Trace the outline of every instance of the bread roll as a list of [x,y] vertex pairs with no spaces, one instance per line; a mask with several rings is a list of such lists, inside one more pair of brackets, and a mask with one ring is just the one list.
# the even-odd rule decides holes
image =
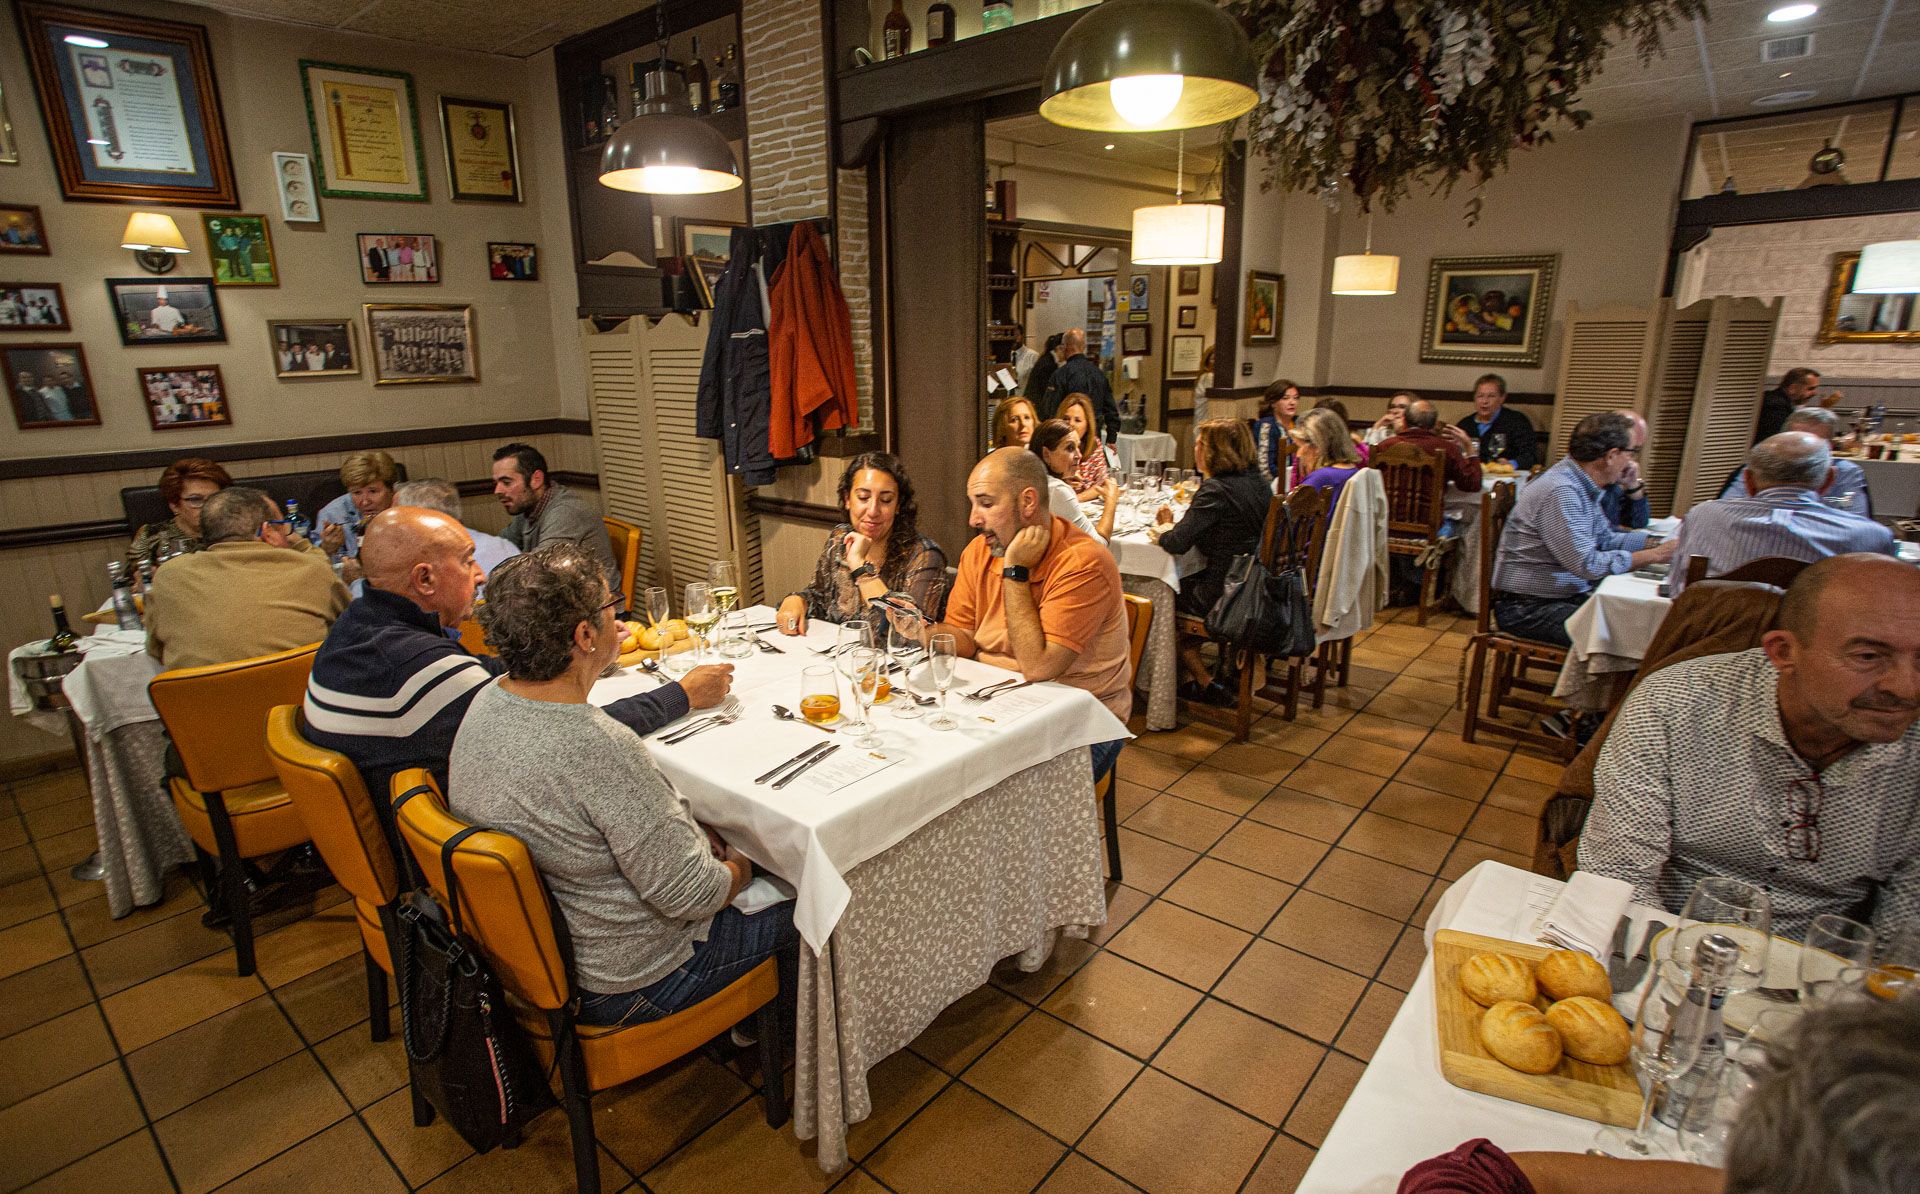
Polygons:
[[1607,1001],[1587,996],[1576,996],[1554,1003],[1545,1014],[1546,1021],[1562,1038],[1565,1052],[1576,1059],[1596,1065],[1617,1065],[1628,1058],[1631,1040],[1629,1029],[1623,1018]]
[[1460,966],[1459,983],[1469,997],[1484,1007],[1508,1000],[1530,1003],[1537,997],[1537,987],[1533,973],[1527,962],[1510,954],[1477,954]]
[[1482,1043],[1497,1060],[1511,1068],[1530,1074],[1546,1074],[1555,1069],[1561,1059],[1563,1048],[1560,1035],[1537,1008],[1528,1003],[1504,999],[1492,1005],[1481,1019],[1480,1034]]
[[1582,952],[1562,950],[1553,952],[1538,963],[1535,972],[1540,991],[1554,1002],[1585,995],[1602,1001],[1610,1000],[1612,993],[1611,982],[1604,968],[1590,956]]

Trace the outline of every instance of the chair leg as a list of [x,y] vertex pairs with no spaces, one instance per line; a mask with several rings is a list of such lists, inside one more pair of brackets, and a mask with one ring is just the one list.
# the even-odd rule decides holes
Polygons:
[[563,1089],[563,1103],[569,1121],[576,1174],[578,1194],[599,1194],[600,1176],[590,1091],[583,1058],[571,1017],[563,1011],[548,1012],[549,1024],[554,1037]]
[[417,1084],[410,1083],[410,1087],[414,1126],[422,1128],[430,1126],[436,1118],[436,1111]]
[[251,903],[245,880],[245,862],[240,855],[231,822],[219,797],[211,794],[208,799],[208,811],[220,853],[220,888],[229,918],[229,932],[234,943],[238,976],[254,975],[256,969],[251,914]]
[[1416,625],[1422,627],[1426,626],[1429,605],[1432,596],[1437,569],[1423,568],[1416,613]]
[[1465,715],[1462,736],[1464,742],[1471,744],[1475,742],[1480,710],[1480,697],[1485,663],[1486,647],[1484,640],[1476,638],[1471,647],[1473,653],[1469,668]]
[[1301,670],[1304,662],[1300,659],[1290,657],[1287,661],[1287,672],[1284,701],[1285,714],[1287,721],[1295,720],[1297,716],[1301,683]]
[[1100,796],[1105,832],[1109,879],[1116,883],[1122,881],[1122,864],[1118,839],[1117,806],[1117,765],[1108,773],[1106,791]]
[[1339,668],[1337,682],[1338,687],[1347,687],[1350,681],[1352,638],[1342,639],[1339,648]]
[[776,1130],[785,1124],[789,1116],[785,1085],[785,1076],[778,1036],[779,1022],[775,1000],[761,1006],[756,1013],[759,1060],[762,1073],[762,1094],[766,1124]]
[[1261,663],[1260,657],[1250,650],[1243,661],[1240,673],[1235,716],[1233,742],[1244,742],[1248,740],[1252,723],[1253,673]]
[[390,1037],[391,1029],[388,1004],[388,975],[363,945],[363,956],[367,977],[368,1001],[371,1041],[382,1042]]

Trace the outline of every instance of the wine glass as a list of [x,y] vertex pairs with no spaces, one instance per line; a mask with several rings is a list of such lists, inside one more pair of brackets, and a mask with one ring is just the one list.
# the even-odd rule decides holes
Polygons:
[[1487,458],[1491,460],[1498,460],[1504,458],[1507,447],[1507,439],[1504,433],[1494,433],[1488,437],[1486,453]]
[[[851,669],[848,677],[855,701],[861,713],[861,721],[848,727],[858,729],[859,735],[852,740],[855,746],[870,749],[878,748],[883,744],[876,731],[872,717],[872,706],[880,696],[880,686],[887,683],[886,672],[887,661],[884,653],[871,647],[861,646],[847,651],[845,656],[850,657]],[[843,657],[843,664],[849,661]]]
[[743,635],[732,633],[729,628],[733,620],[732,615],[738,599],[737,565],[727,561],[717,561],[709,566],[709,587],[713,602],[718,608],[720,629],[715,644],[718,654],[728,658],[740,658],[750,653],[752,648]]
[[[920,648],[913,636],[902,632],[890,619],[886,625],[888,655],[900,663],[900,686],[904,689],[908,671],[908,660]],[[904,699],[892,702],[894,717],[901,719],[917,719],[923,716],[922,707],[909,696]]]
[[934,634],[929,642],[929,668],[938,696],[938,712],[925,723],[931,730],[948,731],[957,729],[959,724],[947,711],[946,698],[948,690],[954,680],[957,651],[956,639],[950,634]]
[[[857,653],[863,649],[872,649],[876,647],[874,630],[871,624],[863,618],[839,624],[834,657],[842,675],[850,684],[854,683],[858,668]],[[851,719],[847,721],[848,726],[866,732],[869,728],[864,720]]]
[[1875,998],[1891,1000],[1920,993],[1920,929],[1908,928],[1894,937],[1882,953],[1877,964],[1864,975],[1864,989]]
[[838,692],[839,673],[835,667],[823,663],[803,668],[799,704],[802,716],[809,722],[819,725],[827,725],[839,719],[841,702]]
[[1638,1125],[1632,1134],[1613,1126],[1598,1132],[1588,1152],[1629,1159],[1658,1157],[1663,1153],[1652,1134],[1652,1102],[1656,1087],[1685,1073],[1698,1060],[1705,1039],[1708,1017],[1702,1014],[1682,1015],[1687,996],[1657,975],[1643,994],[1631,1037],[1630,1055],[1637,1077],[1646,1085]]
[[1723,934],[1739,946],[1739,957],[1725,988],[1730,995],[1750,991],[1762,986],[1766,974],[1771,937],[1771,901],[1766,891],[1755,885],[1727,877],[1708,877],[1697,882],[1681,914],[1668,958],[1681,974],[1689,973],[1697,945],[1707,934]]
[[[1724,1168],[1727,1146],[1742,1107],[1765,1073],[1767,1065],[1767,1036],[1756,1027],[1755,1031],[1730,1046],[1716,1078],[1705,1086],[1697,1103],[1689,1107],[1688,1113],[1676,1129],[1683,1154],[1695,1163],[1716,1168]],[[1783,1008],[1765,1013],[1763,1019],[1781,1015]]]
[[707,635],[711,632],[718,619],[718,611],[713,602],[710,586],[705,583],[696,582],[686,585],[684,595],[684,618],[694,635],[694,657],[693,666],[699,666],[702,659]]
[[663,587],[648,587],[643,592],[639,608],[647,619],[650,628],[660,635],[658,649],[659,658],[664,659],[669,641],[661,628],[670,618],[669,592]]
[[1823,914],[1814,918],[1799,952],[1799,986],[1803,1001],[1810,1005],[1822,1003],[1838,993],[1843,972],[1869,964],[1874,954],[1875,936],[1871,927],[1835,914]]

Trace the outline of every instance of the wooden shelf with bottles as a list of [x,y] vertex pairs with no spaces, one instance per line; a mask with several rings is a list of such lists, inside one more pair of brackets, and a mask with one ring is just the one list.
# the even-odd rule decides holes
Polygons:
[[986,334],[989,363],[1011,363],[1013,349],[1023,325],[1021,301],[1019,242],[1021,221],[990,218],[985,219]]

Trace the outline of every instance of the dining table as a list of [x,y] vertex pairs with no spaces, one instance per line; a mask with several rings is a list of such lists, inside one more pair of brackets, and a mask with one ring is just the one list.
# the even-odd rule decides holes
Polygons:
[[[1176,521],[1187,512],[1191,493],[1178,488],[1171,491],[1156,489],[1136,494],[1125,490],[1108,545],[1116,559],[1125,593],[1147,599],[1154,611],[1133,687],[1146,695],[1145,724],[1149,730],[1162,731],[1177,728],[1180,672],[1177,654],[1177,598],[1183,577],[1204,569],[1206,561],[1197,548],[1177,557],[1159,548],[1155,530],[1158,509],[1163,505],[1171,510]],[[1084,504],[1090,519],[1097,523],[1104,510],[1104,500],[1095,497]]]
[[1863,454],[1848,455],[1861,468],[1871,494],[1875,517],[1881,519],[1909,519],[1920,516],[1920,445],[1901,445],[1896,450],[1898,455],[1888,456],[1885,446],[1881,458],[1870,458]]
[[1170,433],[1155,431],[1144,431],[1137,433],[1119,433],[1114,446],[1120,472],[1127,473],[1148,462],[1155,461],[1171,462],[1177,459],[1178,443]]
[[1524,472],[1496,473],[1484,472],[1478,491],[1460,491],[1449,483],[1444,490],[1443,505],[1447,522],[1452,524],[1452,535],[1460,540],[1453,563],[1450,593],[1463,610],[1470,614],[1478,613],[1480,569],[1480,537],[1479,518],[1482,496],[1502,482],[1513,482],[1517,496],[1529,481]]
[[[736,659],[731,699],[721,712],[698,710],[644,739],[650,759],[703,823],[793,890],[800,949],[794,1118],[798,1137],[813,1140],[819,1165],[831,1173],[847,1163],[846,1132],[873,1111],[868,1071],[919,1035],[951,1003],[981,986],[995,965],[1010,957],[1028,971],[1043,965],[1060,934],[1083,935],[1106,918],[1100,834],[1088,746],[1128,736],[1125,727],[1088,691],[1057,683],[1021,684],[980,701],[960,695],[1020,677],[968,658],[956,661],[953,687],[940,699],[923,654],[894,659],[893,693],[871,714],[879,745],[858,745],[845,717],[825,727],[776,715],[776,706],[793,713],[824,675],[805,676],[809,666],[835,666],[840,654],[836,626],[816,621],[799,637],[772,633],[773,610],[757,607],[737,613],[751,629],[734,637],[752,649]],[[589,698],[599,706],[665,683],[664,676],[635,665],[598,681]],[[959,723],[952,731],[931,728],[935,708],[909,703],[911,691],[934,696]],[[818,748],[829,752],[791,777],[776,767]],[[830,673],[847,715],[856,707],[845,673]]]
[[[1565,624],[1571,645],[1552,694],[1577,710],[1602,713],[1613,706],[1624,683],[1639,668],[1673,601],[1663,592],[1665,577],[1637,572],[1607,576]],[[1678,527],[1678,518],[1653,519],[1647,529],[1654,534],[1669,538]]]

